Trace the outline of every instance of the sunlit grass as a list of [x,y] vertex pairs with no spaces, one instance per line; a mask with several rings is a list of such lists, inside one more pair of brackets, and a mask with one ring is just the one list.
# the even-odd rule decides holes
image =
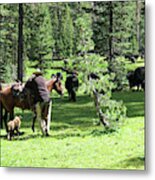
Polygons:
[[126,62],[126,67],[128,71],[131,71],[136,69],[136,68],[145,66],[145,64],[144,59],[138,58],[136,61],[136,63],[133,63],[129,61]]
[[[32,113],[29,111],[24,111],[21,129],[23,133],[19,138],[17,137],[11,142],[6,139],[4,130],[1,131],[1,166],[24,167],[42,167],[65,168],[84,168],[107,169],[144,169],[145,156],[144,151],[144,92],[116,92],[112,97],[118,100],[122,99],[127,107],[128,109],[128,116],[124,123],[120,128],[108,134],[102,126],[95,126],[92,121],[97,118],[93,104],[90,97],[85,95],[78,95],[76,103],[68,102],[68,98],[65,96],[62,100],[58,97],[53,98],[53,105],[50,137],[43,137],[37,123],[36,124],[36,131],[34,134],[31,129],[32,117]],[[15,113],[22,114],[22,111],[17,109]]]

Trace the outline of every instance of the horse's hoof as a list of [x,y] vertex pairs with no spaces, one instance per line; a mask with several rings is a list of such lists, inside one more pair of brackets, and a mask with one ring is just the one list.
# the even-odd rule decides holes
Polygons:
[[50,136],[47,132],[46,135],[46,137],[49,137]]
[[109,122],[106,122],[104,126],[107,131],[110,127],[110,126]]
[[32,128],[33,134],[35,131],[34,127],[33,126]]

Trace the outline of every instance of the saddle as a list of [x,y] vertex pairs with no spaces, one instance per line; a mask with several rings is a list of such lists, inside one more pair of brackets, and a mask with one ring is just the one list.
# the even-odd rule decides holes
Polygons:
[[23,106],[23,109],[33,109],[34,105],[34,97],[33,95],[27,87],[26,89],[24,85],[23,87],[21,84],[13,84],[11,87],[12,94],[15,99],[18,99],[19,103],[20,101]]

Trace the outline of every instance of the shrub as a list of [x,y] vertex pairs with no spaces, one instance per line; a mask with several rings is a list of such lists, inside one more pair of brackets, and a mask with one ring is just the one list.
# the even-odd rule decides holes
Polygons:
[[126,59],[123,57],[116,57],[115,59],[111,59],[113,60],[109,62],[109,69],[110,73],[114,73],[115,75],[115,77],[113,81],[116,87],[115,86],[115,90],[120,90],[124,89],[124,88],[127,83],[127,81],[126,77],[127,73],[126,62],[125,64]]
[[[126,115],[126,108],[123,104],[123,103],[112,99],[112,90],[117,87],[116,86],[114,82],[116,77],[114,73],[109,73],[108,66],[108,64],[104,57],[99,56],[101,55],[93,54],[86,54],[86,55],[82,57],[78,57],[74,62],[74,64],[72,60],[72,62],[78,71],[82,82],[84,82],[82,84],[84,91],[91,95],[94,100],[95,107],[100,120],[106,128],[107,127],[114,128],[116,125],[123,121]],[[91,73],[94,73],[100,78],[96,79],[88,78],[88,77]]]

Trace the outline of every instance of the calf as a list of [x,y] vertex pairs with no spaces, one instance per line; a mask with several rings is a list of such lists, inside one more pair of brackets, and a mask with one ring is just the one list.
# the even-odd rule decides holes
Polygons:
[[7,124],[8,128],[8,132],[7,136],[8,140],[12,140],[12,139],[14,135],[14,133],[15,129],[17,133],[19,136],[20,131],[19,133],[20,124],[21,126],[21,121],[19,117],[17,115],[14,119],[14,120],[8,122]]
[[96,73],[90,73],[88,76],[88,80],[92,79],[97,80],[101,79],[100,78]]
[[79,81],[76,74],[71,74],[73,75],[69,75],[66,79],[65,86],[68,92],[69,98],[69,100],[74,101],[75,103],[76,99],[76,92],[79,86]]

